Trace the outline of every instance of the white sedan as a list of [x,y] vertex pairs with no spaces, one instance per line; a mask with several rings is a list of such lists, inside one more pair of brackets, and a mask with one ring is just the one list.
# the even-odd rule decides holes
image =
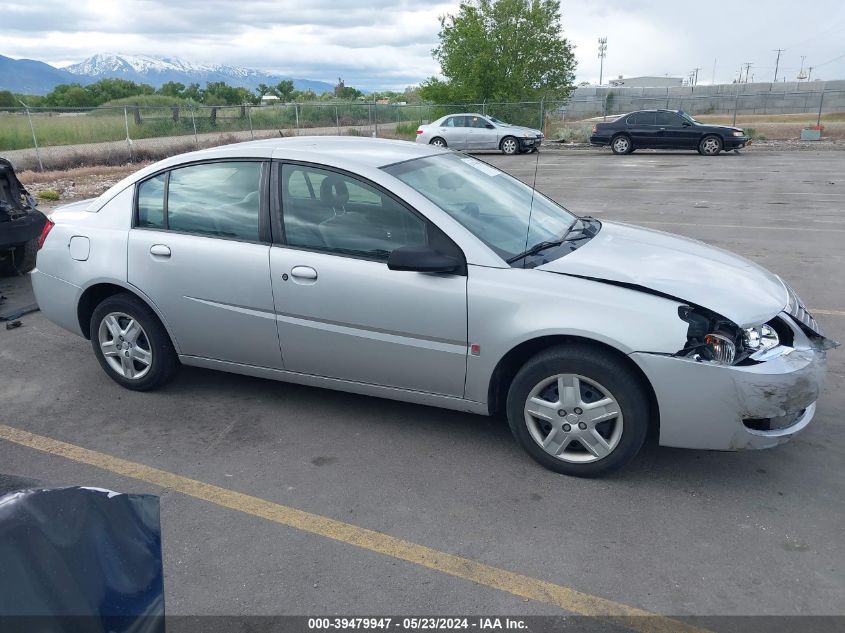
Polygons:
[[476,113],[461,113],[444,116],[430,124],[420,126],[417,131],[416,142],[430,144],[437,147],[464,150],[498,150],[507,155],[538,151],[545,136],[540,130],[508,124],[490,116],[486,116]]

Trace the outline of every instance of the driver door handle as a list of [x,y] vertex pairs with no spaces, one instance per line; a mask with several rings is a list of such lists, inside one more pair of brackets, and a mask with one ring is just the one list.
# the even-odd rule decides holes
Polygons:
[[171,249],[167,245],[161,244],[155,244],[150,247],[150,253],[155,256],[167,258],[171,257]]
[[311,280],[316,280],[318,275],[316,270],[308,266],[294,266],[291,270],[291,275],[297,278]]

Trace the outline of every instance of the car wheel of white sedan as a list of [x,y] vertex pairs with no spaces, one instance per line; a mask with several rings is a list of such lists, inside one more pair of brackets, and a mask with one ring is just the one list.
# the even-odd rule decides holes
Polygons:
[[447,147],[447,143],[446,142],[443,138],[439,137],[435,137],[430,141],[430,145],[441,148],[445,148]]
[[552,348],[535,356],[518,372],[510,387],[507,404],[508,419],[513,433],[526,451],[539,463],[560,473],[579,476],[597,476],[625,465],[638,453],[644,441],[649,421],[649,403],[637,376],[610,354],[588,345],[574,344]]
[[151,309],[138,298],[128,293],[123,293],[106,298],[93,312],[90,324],[91,341],[98,361],[109,376],[119,384],[132,390],[145,391],[153,389],[167,382],[179,368],[178,358],[166,330]]

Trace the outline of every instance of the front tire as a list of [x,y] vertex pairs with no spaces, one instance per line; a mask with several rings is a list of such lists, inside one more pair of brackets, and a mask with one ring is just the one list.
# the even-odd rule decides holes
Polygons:
[[633,151],[633,144],[630,137],[624,133],[615,137],[611,141],[611,148],[614,154],[620,155],[629,154]]
[[519,142],[516,138],[511,136],[507,136],[501,141],[500,145],[500,149],[504,155],[513,155],[519,152]]
[[534,460],[552,470],[563,474],[585,477],[599,476],[626,465],[637,455],[645,439],[650,417],[649,402],[640,378],[611,354],[595,347],[583,344],[573,344],[553,347],[538,354],[528,361],[517,374],[510,387],[507,400],[508,421],[515,438]]
[[698,148],[699,153],[706,156],[713,156],[717,155],[721,152],[723,145],[721,138],[715,135],[706,135],[700,142]]
[[107,375],[120,385],[130,390],[147,391],[160,387],[170,380],[178,370],[180,365],[177,355],[166,330],[154,312],[139,298],[129,293],[122,293],[105,298],[95,309],[90,320],[90,336],[95,355]]

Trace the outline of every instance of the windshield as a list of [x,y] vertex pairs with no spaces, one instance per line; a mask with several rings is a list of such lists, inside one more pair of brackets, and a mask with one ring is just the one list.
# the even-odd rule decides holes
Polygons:
[[417,191],[451,216],[506,260],[539,243],[561,238],[577,217],[515,178],[479,160],[458,154],[441,154],[388,166],[383,169]]
[[509,124],[494,117],[490,116],[486,117],[492,122],[504,125],[509,125]]
[[680,116],[686,120],[693,124],[698,124],[698,120],[697,122],[693,117],[688,114],[684,112],[679,112]]

